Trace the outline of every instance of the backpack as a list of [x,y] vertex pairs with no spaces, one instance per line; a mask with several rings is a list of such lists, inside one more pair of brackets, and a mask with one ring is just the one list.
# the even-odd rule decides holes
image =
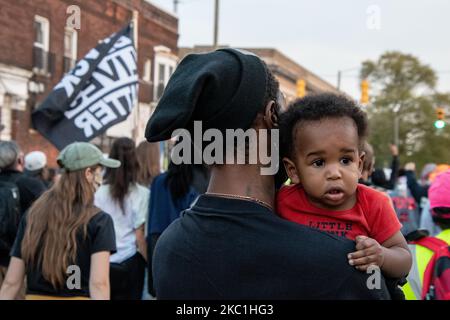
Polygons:
[[434,252],[432,257],[427,266],[424,274],[422,290],[422,300],[450,300],[450,246],[444,241],[434,237],[424,237],[411,243],[417,244],[429,249]]
[[9,251],[11,248],[14,242],[20,220],[21,213],[20,206],[20,197],[18,188],[15,183],[11,182],[0,181],[0,251]]
[[388,193],[392,201],[393,206],[398,218],[402,225],[401,233],[405,236],[411,232],[417,230],[419,222],[419,210],[413,197],[407,192],[402,192],[397,190]]

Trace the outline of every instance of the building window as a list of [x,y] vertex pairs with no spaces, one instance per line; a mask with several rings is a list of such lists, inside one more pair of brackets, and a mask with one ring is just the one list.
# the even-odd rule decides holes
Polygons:
[[77,31],[73,29],[67,28],[66,27],[64,38],[64,72],[66,73],[68,72],[75,67],[76,62],[77,58]]
[[177,57],[171,53],[170,49],[163,46],[155,46],[154,73],[153,77],[154,81],[154,100],[157,101],[160,99],[168,82],[176,67],[177,63]]
[[40,48],[45,51],[49,51],[49,23],[48,19],[40,16],[35,16],[34,26],[35,32],[35,39],[34,46]]
[[151,59],[146,59],[144,66],[143,74],[143,78],[142,79],[147,82],[151,82]]
[[51,62],[51,57],[49,53],[50,26],[48,19],[40,16],[35,16],[34,23],[35,40],[34,43],[34,68],[42,72],[46,73],[50,72]]
[[158,66],[158,76],[157,89],[156,98],[158,101],[161,97],[164,91],[166,82],[165,79],[166,74],[165,73],[166,66],[165,65],[160,63]]

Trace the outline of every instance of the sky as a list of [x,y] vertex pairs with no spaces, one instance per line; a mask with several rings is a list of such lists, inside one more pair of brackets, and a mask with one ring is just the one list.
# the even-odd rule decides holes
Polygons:
[[[376,60],[383,52],[395,50],[414,55],[437,72],[439,91],[450,92],[450,20],[448,16],[450,12],[450,0],[445,0],[268,0],[220,0],[219,44],[240,47],[274,47],[298,63],[336,86],[338,70],[343,70],[340,88],[358,100],[360,95],[358,72],[362,62],[366,60]],[[213,41],[214,11],[214,0],[181,0],[178,6],[179,30],[179,46],[211,45]],[[173,0],[148,0],[156,5],[173,13]]]

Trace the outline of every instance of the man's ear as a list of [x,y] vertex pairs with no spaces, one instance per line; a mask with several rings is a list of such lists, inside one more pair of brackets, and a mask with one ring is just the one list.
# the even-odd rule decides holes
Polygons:
[[297,169],[294,163],[289,159],[285,157],[282,160],[287,174],[293,184],[297,184],[300,183],[300,177],[299,177]]
[[359,178],[363,177],[362,176],[362,172],[364,167],[364,163],[365,157],[366,155],[364,151],[362,151],[359,156],[358,164],[359,174]]
[[17,164],[22,165],[20,166],[24,166],[25,162],[24,158],[25,158],[24,154],[22,153],[20,153],[17,159]]
[[278,121],[279,121],[277,112],[276,108],[277,106],[275,102],[276,101],[270,100],[266,106],[264,115],[264,119],[266,123],[266,126],[270,129],[279,127],[278,126]]

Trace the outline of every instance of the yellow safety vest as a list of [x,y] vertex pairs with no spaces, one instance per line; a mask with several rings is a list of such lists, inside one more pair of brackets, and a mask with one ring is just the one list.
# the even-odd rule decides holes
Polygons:
[[[427,266],[431,259],[433,255],[433,251],[419,245],[409,245],[413,259],[413,264],[410,272],[407,278],[407,283],[402,288],[405,295],[406,300],[421,300],[422,288],[424,274]],[[448,229],[443,231],[435,237],[446,242],[450,245],[450,229]]]

